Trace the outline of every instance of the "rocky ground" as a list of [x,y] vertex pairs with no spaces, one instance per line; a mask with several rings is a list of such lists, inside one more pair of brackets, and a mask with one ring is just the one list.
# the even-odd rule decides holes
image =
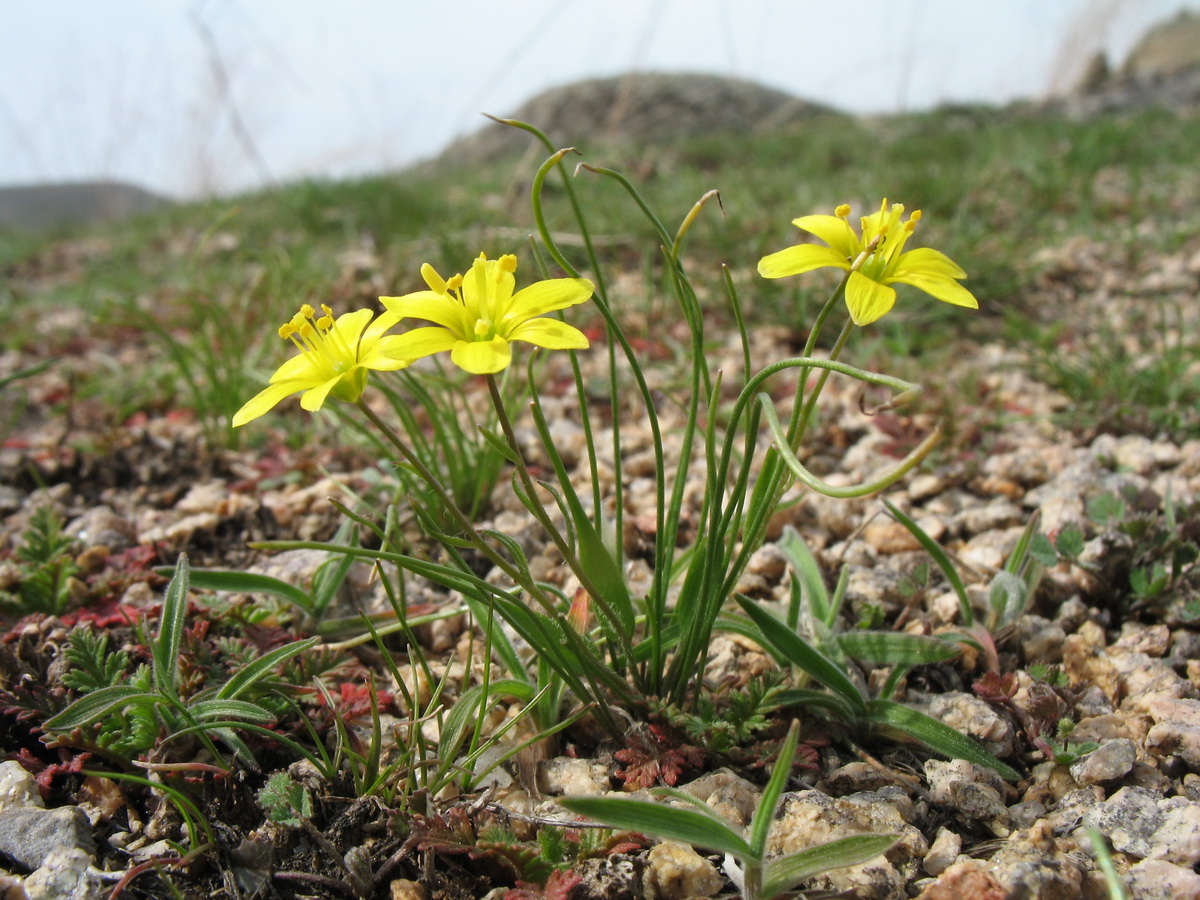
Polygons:
[[[1036,380],[1028,353],[997,342],[964,345],[939,377],[945,403],[868,418],[856,387],[831,382],[806,463],[825,477],[858,480],[903,453],[931,428],[942,406],[955,409],[945,448],[886,495],[950,552],[981,609],[990,583],[1034,514],[1051,539],[1075,529],[1081,545],[1048,566],[1027,610],[1000,640],[1002,674],[989,682],[976,658],[913,671],[902,700],[973,736],[1025,775],[1014,785],[967,763],[935,759],[920,748],[881,740],[864,747],[832,738],[816,718],[804,716],[810,763],[792,781],[770,841],[782,853],[852,834],[890,832],[900,838],[885,858],[813,879],[808,887],[866,898],[1064,898],[1108,896],[1085,830],[1100,829],[1134,898],[1200,897],[1200,633],[1195,572],[1185,548],[1200,537],[1200,440],[1083,428],[1066,397]],[[304,582],[315,562],[304,550],[271,557],[247,549],[250,540],[328,538],[339,521],[327,498],[348,487],[362,492],[390,470],[361,449],[206,450],[197,424],[184,414],[114,423],[86,401],[51,415],[70,387],[68,371],[56,366],[22,383],[29,405],[0,452],[0,589],[15,590],[21,576],[16,552],[40,507],[52,507],[74,540],[73,608],[59,617],[9,615],[0,650],[0,866],[0,888],[10,897],[170,896],[164,882],[148,872],[161,859],[182,896],[453,897],[691,897],[730,892],[720,861],[676,844],[634,843],[574,868],[582,881],[516,889],[514,870],[476,845],[471,854],[421,852],[378,800],[353,802],[345,786],[310,782],[321,801],[311,821],[328,836],[269,825],[248,799],[270,770],[196,781],[205,810],[219,819],[217,850],[180,860],[181,829],[158,794],[81,772],[103,761],[41,746],[36,697],[64,696],[62,651],[69,629],[86,620],[134,648],[133,618],[158,614],[163,580],[151,572],[186,551],[196,566],[248,567]],[[854,616],[881,609],[886,626],[933,634],[955,626],[958,602],[911,535],[886,515],[878,498],[839,502],[809,496],[777,521],[800,531],[829,575],[849,566],[848,608]],[[1087,342],[1088,323],[1132,336],[1148,304],[1182,311],[1172,329],[1195,328],[1194,298],[1200,286],[1200,242],[1136,260],[1090,240],[1077,240],[1044,252],[1032,290],[1049,306],[1070,307],[1076,337]],[[503,822],[528,841],[530,824],[562,817],[553,797],[620,789],[615,747],[572,734],[559,756],[502,777],[485,798],[449,798],[437,807],[441,822]],[[749,821],[762,783],[761,770],[713,753],[690,758],[677,783],[739,824]],[[635,590],[649,573],[636,551],[651,485],[643,426],[632,417],[626,427],[629,581]],[[537,552],[539,535],[502,480],[490,513],[491,525],[528,544],[538,576],[558,578],[552,551]],[[768,656],[742,639],[717,638],[709,678],[744,685],[770,667]],[[758,599],[781,602],[787,595],[787,562],[770,543],[755,558],[741,588]],[[440,622],[422,635],[431,657],[453,666],[466,641],[461,617]],[[569,460],[583,441],[570,398],[546,398],[557,441]],[[756,360],[794,354],[796,335],[774,327],[752,333]],[[1047,759],[1046,744],[1062,719],[1071,722],[1070,744],[1096,747]],[[151,352],[124,339],[120,345],[78,343],[75,364],[88,366],[88,354]],[[380,597],[364,576],[341,612],[378,608]],[[432,610],[453,600],[430,586],[414,585],[410,602]],[[373,665],[382,685],[392,677],[368,655],[361,655],[356,678]],[[15,371],[33,360],[11,354],[0,359],[0,373]],[[649,369],[662,386],[674,377],[670,363]],[[730,342],[726,372],[740,369],[740,350]],[[197,597],[191,615],[202,619],[213,597]],[[389,689],[384,721],[402,712]],[[250,861],[270,846],[274,861]]]

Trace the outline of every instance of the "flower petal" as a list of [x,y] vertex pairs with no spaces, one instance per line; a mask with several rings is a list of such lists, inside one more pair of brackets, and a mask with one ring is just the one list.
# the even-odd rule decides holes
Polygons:
[[387,345],[380,351],[390,358],[411,361],[440,352],[452,349],[459,340],[454,332],[443,327],[432,326],[417,328],[381,341],[381,345]]
[[500,371],[507,367],[511,360],[511,348],[507,340],[498,336],[489,341],[456,341],[451,352],[452,361],[461,368],[473,374],[492,374]]
[[793,220],[793,224],[823,240],[845,260],[852,261],[862,249],[861,241],[846,220],[835,216],[823,215],[810,215]]
[[275,384],[284,382],[305,381],[309,382],[309,386],[322,380],[311,359],[307,354],[302,353],[285,361],[268,380],[268,384]]
[[838,251],[830,247],[808,244],[791,247],[763,257],[758,264],[758,273],[764,278],[779,278],[803,273],[825,267],[835,267],[849,270],[849,264]]
[[359,345],[359,358],[369,354],[377,341],[389,330],[403,318],[400,314],[388,310],[378,316],[363,333]]
[[352,349],[357,348],[360,336],[373,316],[374,312],[366,307],[340,316],[335,321],[332,329],[338,339],[344,340],[347,347]]
[[905,278],[912,272],[921,272],[930,275],[959,279],[967,277],[965,271],[944,254],[931,248],[918,248],[901,254],[889,276],[900,279]]
[[878,320],[890,310],[895,302],[896,293],[894,289],[874,281],[859,272],[851,272],[845,290],[846,303],[854,324],[864,326]]
[[589,340],[580,330],[556,319],[545,317],[540,317],[525,321],[507,334],[508,340],[522,340],[547,349],[585,349],[589,347]]
[[970,291],[953,279],[940,276],[927,275],[923,273],[909,273],[901,277],[891,277],[887,281],[905,283],[915,287],[942,301],[958,306],[975,309],[979,308],[978,301]]
[[360,356],[359,365],[368,369],[383,371],[391,371],[404,368],[411,364],[415,358],[403,356],[404,346],[402,342],[403,335],[388,335],[378,340],[364,353]]
[[448,294],[439,294],[432,291],[419,291],[397,297],[380,297],[381,301],[387,310],[404,318],[415,318],[425,320],[460,333],[463,327],[463,305]]
[[352,373],[347,372],[337,376],[310,388],[301,395],[300,402],[302,408],[310,412],[314,412],[320,410],[328,395],[339,382]]
[[528,286],[515,294],[511,299],[505,320],[499,323],[501,328],[510,323],[517,324],[528,319],[584,302],[590,298],[594,291],[593,283],[585,279],[560,278],[541,281]]
[[231,426],[236,428],[265,414],[277,405],[281,400],[310,386],[308,382],[298,383],[294,381],[271,384],[241,407],[234,415],[231,421]]

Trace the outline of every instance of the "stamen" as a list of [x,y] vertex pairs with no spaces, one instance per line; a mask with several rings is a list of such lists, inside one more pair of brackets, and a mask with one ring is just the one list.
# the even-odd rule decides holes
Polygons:
[[476,337],[482,339],[486,338],[491,328],[490,323],[482,319],[477,319],[474,326],[474,332]]
[[517,257],[511,254],[501,255],[498,261],[498,268],[502,271],[511,273],[516,271],[517,265]]
[[841,204],[835,208],[835,216],[842,219],[847,219],[851,211],[850,205],[846,204]]
[[295,327],[289,322],[279,326],[278,333],[279,337],[283,339],[289,339],[295,332]]
[[447,291],[457,291],[461,288],[463,281],[463,277],[461,273],[457,273],[446,282]]
[[420,270],[422,277],[430,289],[439,294],[444,294],[448,291],[446,282],[434,268],[429,263],[423,263]]
[[327,317],[332,317],[333,313],[332,308],[328,305],[322,303],[321,308]]
[[305,304],[300,307],[299,315],[304,318],[311,318],[314,314],[315,310],[310,304]]

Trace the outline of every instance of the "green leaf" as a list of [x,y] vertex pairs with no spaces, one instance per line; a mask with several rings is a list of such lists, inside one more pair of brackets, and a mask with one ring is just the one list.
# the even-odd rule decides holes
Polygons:
[[882,501],[891,515],[907,529],[930,555],[941,570],[957,596],[960,604],[960,615],[964,626],[969,627],[974,624],[974,614],[966,590],[960,577],[946,553],[915,521],[885,499]]
[[1058,554],[1049,538],[1044,534],[1039,532],[1032,539],[1029,552],[1035,561],[1046,568],[1050,568],[1058,564]]
[[188,710],[190,714],[197,722],[236,719],[240,719],[257,724],[266,724],[276,721],[277,716],[262,706],[247,701],[235,700],[212,699],[197,701],[189,705]]
[[988,621],[988,629],[993,632],[1017,621],[1023,613],[1028,603],[1029,589],[1024,580],[1008,571],[1000,570],[994,577],[989,588],[989,603],[992,613],[992,621]]
[[439,738],[439,755],[443,760],[452,761],[457,758],[468,731],[475,720],[487,711],[480,709],[481,701],[485,707],[496,697],[503,696],[512,697],[525,704],[533,699],[536,690],[529,683],[510,679],[499,679],[488,685],[487,694],[484,698],[484,685],[475,685],[465,691],[454,703],[446,717]]
[[311,614],[314,606],[313,601],[307,593],[297,587],[270,576],[244,572],[195,569],[190,571],[190,579],[193,587],[204,590],[241,593],[264,593],[280,597],[292,603],[305,612]]
[[507,461],[514,465],[519,465],[521,460],[503,436],[482,425],[478,425],[479,432],[487,443]]
[[767,864],[761,897],[766,900],[788,891],[803,880],[829,870],[864,863],[884,853],[896,843],[897,835],[857,835],[837,840],[792,854]]
[[1073,561],[1079,557],[1084,548],[1084,534],[1077,525],[1068,525],[1059,532],[1056,544],[1057,551],[1061,556]]
[[934,751],[951,759],[963,759],[995,771],[1008,781],[1018,781],[1021,776],[1017,771],[998,759],[975,740],[931,717],[894,701],[876,699],[868,703],[869,712],[864,720],[870,724],[895,729],[915,739]]
[[167,587],[160,615],[158,639],[151,645],[154,682],[159,691],[167,697],[178,698],[179,666],[179,651],[187,612],[190,569],[186,554],[180,554],[171,580]]
[[802,594],[810,613],[814,618],[828,626],[832,627],[828,594],[820,567],[807,544],[795,529],[790,525],[785,527],[777,545],[788,561],[796,578],[802,589]]
[[750,840],[751,860],[760,861],[765,859],[768,835],[773,822],[780,797],[791,774],[791,768],[798,742],[799,720],[793,719],[786,736],[780,747],[768,783],[762,793],[750,825]]
[[865,712],[866,706],[863,696],[847,675],[826,657],[765,610],[747,598],[738,596],[737,601],[762,632],[766,641],[777,650],[791,663],[799,667],[817,681],[840,696],[858,711]]
[[319,642],[319,638],[312,637],[277,648],[260,657],[237,672],[217,690],[216,697],[223,700],[232,700],[251,687],[279,664],[313,647]]
[[629,798],[611,797],[574,797],[559,799],[559,804],[570,811],[612,827],[639,832],[656,837],[680,841],[699,847],[730,854],[739,859],[752,859],[751,847],[727,825],[695,810],[668,806]]
[[957,645],[941,639],[924,635],[873,631],[859,631],[836,635],[836,640],[841,650],[849,657],[871,663],[885,665],[903,665],[910,666],[942,662],[955,658],[962,652]]
[[103,717],[114,709],[130,705],[148,704],[152,707],[161,702],[161,698],[131,685],[117,685],[96,690],[80,698],[44,723],[45,729],[49,731],[68,731],[91,723]]

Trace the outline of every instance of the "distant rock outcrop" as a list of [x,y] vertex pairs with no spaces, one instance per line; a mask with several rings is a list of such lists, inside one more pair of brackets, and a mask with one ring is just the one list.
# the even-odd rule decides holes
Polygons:
[[[584,139],[649,143],[683,137],[719,133],[751,133],[768,131],[820,115],[836,114],[835,110],[750,81],[713,75],[670,73],[632,73],[621,76],[588,80],[550,89],[524,104],[510,116],[537,126],[553,140],[575,143]],[[493,123],[451,145],[440,157],[441,162],[468,163],[521,151],[530,146],[531,137],[522,131]]]
[[1103,52],[1096,54],[1088,63],[1071,95],[1063,101],[1067,112],[1084,116],[1124,109],[1158,106],[1179,110],[1200,108],[1200,13],[1182,10],[1176,16],[1153,27],[1138,41],[1120,67],[1113,69]]
[[115,221],[168,206],[170,201],[135,185],[110,181],[87,181],[0,187],[0,228],[36,230],[72,225]]

